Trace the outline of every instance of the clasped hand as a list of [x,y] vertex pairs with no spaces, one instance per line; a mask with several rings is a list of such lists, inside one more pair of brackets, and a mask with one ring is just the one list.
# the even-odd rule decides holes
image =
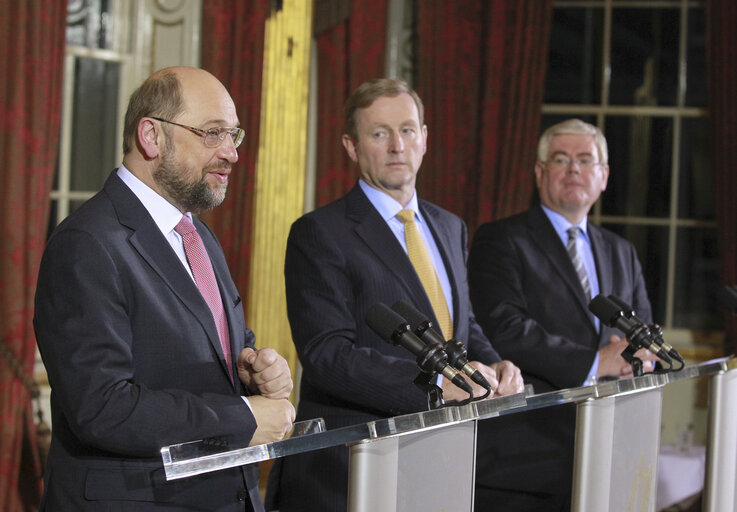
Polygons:
[[[486,379],[491,388],[491,392],[490,396],[501,396],[515,394],[524,391],[524,382],[519,368],[509,361],[505,360],[487,365],[481,363],[477,361],[470,361],[469,364],[479,371]],[[462,401],[468,398],[467,394],[447,379],[443,379],[443,383],[442,388],[445,401]],[[475,397],[483,396],[486,390],[472,381],[465,374],[460,373],[471,385]]]
[[[599,364],[597,372],[597,377],[611,376],[618,377],[630,377],[634,374],[631,365],[621,355],[623,351],[629,347],[627,339],[613,334],[610,337],[610,343],[599,350]],[[641,348],[633,355],[643,361],[643,371],[648,372],[653,371],[654,365],[658,358],[645,348]]]
[[238,377],[247,388],[256,394],[248,397],[250,406],[257,423],[257,428],[250,442],[251,446],[273,442],[283,439],[291,430],[295,417],[295,411],[288,399],[293,387],[290,370],[286,360],[273,349],[265,348],[257,351],[251,348],[244,348],[239,355],[237,365]]

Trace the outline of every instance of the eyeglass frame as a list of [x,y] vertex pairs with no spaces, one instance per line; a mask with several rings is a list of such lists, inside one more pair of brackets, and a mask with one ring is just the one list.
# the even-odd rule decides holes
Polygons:
[[[607,165],[603,162],[587,162],[590,157],[578,158],[574,159],[567,155],[559,154],[554,156],[552,160],[542,161],[543,164],[553,166],[569,169],[574,163],[581,169],[592,169],[598,165]],[[556,163],[555,159],[561,160]],[[590,159],[593,159],[593,155]]]
[[[204,146],[211,148],[217,148],[222,144],[225,138],[225,134],[230,134],[235,148],[238,148],[245,138],[245,130],[239,127],[221,127],[211,128],[206,130],[182,124],[154,116],[149,116],[153,119],[162,122],[175,125],[192,131],[202,136]],[[207,139],[214,135],[217,137],[218,143],[215,145],[207,145]],[[234,137],[234,132],[238,135]]]

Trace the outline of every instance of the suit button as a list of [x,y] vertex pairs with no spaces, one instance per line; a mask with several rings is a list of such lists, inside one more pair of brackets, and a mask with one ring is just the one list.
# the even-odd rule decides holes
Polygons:
[[247,500],[248,496],[248,494],[246,490],[244,489],[240,489],[237,495],[237,500],[242,502]]

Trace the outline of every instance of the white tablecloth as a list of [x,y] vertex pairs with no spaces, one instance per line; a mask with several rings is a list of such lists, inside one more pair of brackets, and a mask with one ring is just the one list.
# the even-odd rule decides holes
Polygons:
[[658,461],[658,470],[656,504],[656,510],[660,510],[680,502],[689,497],[703,491],[705,471],[705,446],[693,446],[683,449],[679,449],[673,445],[661,445]]

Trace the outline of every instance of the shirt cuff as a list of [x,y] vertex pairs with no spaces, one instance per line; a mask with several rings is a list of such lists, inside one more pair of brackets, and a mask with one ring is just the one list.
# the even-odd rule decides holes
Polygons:
[[599,354],[597,351],[594,361],[590,370],[583,384],[584,386],[588,385],[592,385],[596,384],[598,368],[599,364]]
[[252,413],[253,413],[253,411],[249,401],[247,397],[245,396],[241,396],[241,397],[243,400],[248,406]]

